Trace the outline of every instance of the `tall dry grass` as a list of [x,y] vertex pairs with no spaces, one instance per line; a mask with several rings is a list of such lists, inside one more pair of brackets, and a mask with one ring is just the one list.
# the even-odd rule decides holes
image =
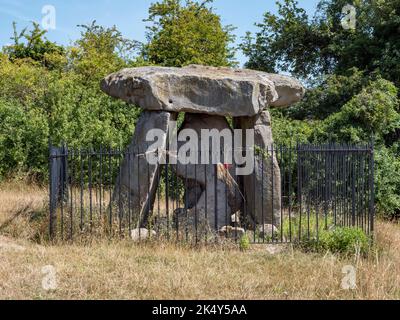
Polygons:
[[[10,225],[21,223],[16,234],[0,231],[0,299],[210,299],[214,300],[221,299],[400,299],[400,225],[383,222],[377,222],[376,245],[367,258],[357,256],[345,257],[329,254],[309,254],[287,247],[280,253],[271,255],[265,246],[257,246],[244,253],[236,248],[219,246],[203,248],[190,248],[166,243],[134,244],[126,240],[96,241],[86,244],[39,245],[29,240],[32,234],[20,230],[31,225],[23,220],[26,214],[13,221]],[[42,203],[46,203],[47,191],[34,186],[8,185],[0,187],[0,223],[6,221],[26,205],[32,206],[28,212],[45,210]],[[342,290],[343,268],[346,264],[356,267],[357,290]],[[47,265],[54,265],[56,272],[57,290],[47,291],[42,288],[43,273],[42,268]]]
[[7,182],[0,184],[0,234],[4,234],[21,239],[32,240],[38,240],[46,232],[48,193],[47,189],[33,184],[17,182]]

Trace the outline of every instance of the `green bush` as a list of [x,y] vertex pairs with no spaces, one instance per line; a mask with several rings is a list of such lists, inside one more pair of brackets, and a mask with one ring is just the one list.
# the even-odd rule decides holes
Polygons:
[[[126,146],[131,138],[140,110],[136,107],[112,98],[100,91],[99,81],[106,75],[128,65],[125,61],[115,53],[116,48],[123,44],[123,40],[115,28],[107,29],[92,25],[84,28],[81,38],[74,47],[68,49],[59,61],[58,68],[50,67],[40,59],[35,60],[29,55],[23,56],[23,53],[30,51],[23,48],[29,44],[19,43],[17,48],[10,48],[6,51],[9,55],[0,55],[0,123],[0,179],[6,176],[15,176],[16,173],[34,175],[40,183],[47,175],[49,138],[55,146],[65,142],[71,147],[80,148],[97,148],[101,145],[115,148]],[[38,47],[46,41],[37,41],[35,49],[43,53],[41,57],[49,59],[49,54]],[[11,54],[12,50],[18,50],[18,56]],[[52,60],[57,60],[52,51]]]
[[317,250],[321,251],[321,250],[333,252],[333,253],[352,254],[358,252],[366,254],[370,245],[370,239],[363,230],[357,228],[343,227],[337,227],[330,231],[326,231],[321,233],[319,241],[315,244]]
[[296,146],[296,142],[302,143],[308,143],[311,136],[315,127],[319,124],[319,121],[308,122],[304,121],[294,120],[284,116],[280,110],[273,109],[271,110],[272,122],[272,128],[274,140],[275,143],[286,146]]
[[[333,253],[352,254],[356,252],[367,253],[370,243],[370,239],[362,229],[356,228],[335,226],[334,220],[332,215],[325,216],[321,214],[317,216],[314,211],[311,211],[309,216],[305,215],[293,217],[289,220],[288,218],[284,219],[281,230],[284,239],[290,239],[306,251],[321,252],[329,251]],[[276,236],[276,240],[282,239],[280,232]]]
[[395,148],[380,147],[375,151],[375,194],[378,212],[381,217],[388,219],[398,218],[400,213],[400,159],[394,150]]
[[318,238],[316,237],[305,239],[298,244],[303,250],[323,253],[328,251],[332,253],[336,253],[346,255],[351,255],[356,253],[365,254],[367,253],[370,246],[371,240],[364,231],[358,228],[346,227],[335,227],[328,230],[321,230],[319,233]]
[[243,235],[240,239],[239,243],[239,247],[242,251],[246,251],[246,250],[250,249],[250,240],[248,236],[248,235],[244,234],[246,235]]
[[324,120],[331,115],[340,111],[343,105],[350,101],[353,97],[361,91],[364,86],[368,85],[369,77],[365,77],[362,71],[352,67],[345,75],[341,75],[331,74],[326,76],[315,86],[307,90],[305,96],[302,101],[291,106],[284,110],[284,113],[288,115],[290,118],[303,120],[314,119]]
[[[315,210],[310,210],[309,215],[303,214],[300,216],[298,215],[289,219],[288,217],[283,219],[282,228],[283,237],[287,239],[291,238],[296,241],[300,239],[297,238],[300,235],[301,240],[310,239],[316,239],[318,235],[326,231],[326,229],[332,228],[334,225],[334,220],[332,215],[325,216],[322,214],[316,215]],[[277,237],[278,239],[281,237],[278,233]]]
[[398,91],[394,84],[384,79],[379,79],[371,83],[342,107],[341,111],[334,114],[324,120],[321,126],[316,128],[313,134],[313,140],[318,141],[327,141],[329,140],[350,143],[365,143],[370,141],[373,137],[376,144],[383,143],[385,135],[400,129],[400,115],[398,111],[399,106],[398,95]]
[[22,105],[17,102],[8,102],[0,99],[0,179],[5,176],[11,174],[18,175],[28,171],[41,179],[46,173],[47,168],[48,138],[48,125],[46,116],[36,110],[26,110]]

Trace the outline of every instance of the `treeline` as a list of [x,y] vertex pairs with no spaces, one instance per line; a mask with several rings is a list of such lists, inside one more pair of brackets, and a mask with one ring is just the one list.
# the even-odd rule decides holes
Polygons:
[[287,143],[295,137],[311,143],[333,141],[344,143],[367,143],[373,140],[376,148],[376,195],[379,212],[389,218],[398,217],[400,212],[400,127],[399,100],[400,74],[400,0],[363,0],[354,2],[355,22],[354,29],[343,27],[343,19],[348,12],[342,10],[349,4],[348,0],[320,0],[315,17],[311,17],[293,0],[285,0],[278,3],[279,8],[277,16],[266,12],[263,21],[258,24],[258,31],[255,35],[247,34],[241,46],[248,58],[247,67],[270,72],[286,71],[303,80],[309,86],[308,91],[303,101],[287,109],[274,111],[273,123],[275,139]]
[[99,90],[99,82],[104,76],[121,68],[147,65],[182,66],[194,63],[217,66],[237,66],[235,51],[241,49],[248,58],[246,67],[271,72],[289,72],[304,81],[308,88],[305,100],[285,110],[272,110],[275,140],[279,143],[316,142],[369,143],[373,139],[377,149],[377,198],[380,211],[388,217],[396,217],[400,211],[400,149],[399,145],[400,127],[399,100],[400,72],[400,0],[363,0],[354,5],[357,13],[355,30],[342,27],[343,9],[348,0],[322,0],[315,16],[311,17],[293,0],[280,1],[278,15],[265,13],[263,21],[257,23],[258,31],[241,39],[239,49],[233,46],[235,39],[233,26],[222,26],[220,17],[212,10],[212,0],[202,1],[162,0],[150,6],[146,43],[125,39],[115,27],[107,28],[95,24],[81,26],[81,36],[72,46],[61,46],[46,39],[46,33],[35,24],[21,31],[14,24],[13,44],[4,48],[0,54],[0,178],[28,176],[38,181],[46,180],[48,143],[50,137],[54,145],[66,140],[72,147],[125,146],[134,130],[134,122],[140,112],[138,108],[108,97]]

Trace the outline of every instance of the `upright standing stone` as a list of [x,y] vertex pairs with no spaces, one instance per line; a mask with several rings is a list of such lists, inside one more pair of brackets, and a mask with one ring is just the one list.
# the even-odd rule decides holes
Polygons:
[[[243,129],[254,129],[255,146],[261,149],[255,151],[255,166],[253,174],[243,177],[243,187],[246,199],[246,203],[247,213],[254,219],[257,224],[270,224],[276,226],[281,225],[281,178],[280,169],[277,160],[275,150],[273,150],[273,142],[270,115],[268,111],[263,111],[262,113],[253,117],[244,117],[236,119],[236,125]],[[245,131],[242,133],[245,135]]]
[[[235,166],[224,166],[224,152],[233,152],[225,147],[223,139],[221,139],[221,150],[214,150],[210,149],[211,152],[219,152],[221,161],[219,164],[213,164],[210,159],[210,164],[201,164],[200,153],[200,148],[197,156],[199,164],[182,165],[179,160],[175,169],[179,177],[183,180],[184,184],[190,186],[186,190],[187,208],[192,216],[196,216],[197,220],[206,220],[212,229],[218,229],[231,223],[230,219],[232,215],[241,209],[242,200],[238,185],[235,178]],[[221,133],[224,129],[228,131],[232,140],[232,131],[225,117],[194,114],[189,114],[185,115],[185,120],[180,130],[190,129],[194,130],[199,138],[197,142],[200,147],[201,143],[201,129],[215,129],[217,133]]]
[[150,153],[157,153],[156,149],[149,149],[150,143],[146,141],[146,137],[150,129],[159,129],[163,131],[162,142],[162,149],[166,150],[170,122],[176,120],[176,114],[162,111],[144,111],[140,117],[137,123],[132,141],[129,146],[120,168],[120,173],[117,179],[113,197],[114,205],[119,207],[119,210],[125,217],[130,210],[132,214],[132,221],[139,227],[145,227],[147,222],[155,200],[160,176],[159,172],[160,168],[159,164],[152,164],[148,162],[146,155]]

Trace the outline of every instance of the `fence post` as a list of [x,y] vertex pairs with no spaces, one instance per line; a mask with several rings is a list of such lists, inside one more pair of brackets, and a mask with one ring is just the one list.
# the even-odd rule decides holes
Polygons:
[[[218,231],[218,165],[216,162],[214,166],[215,167],[214,182],[214,188],[215,192],[214,199],[215,199],[214,206],[214,216],[215,230]],[[207,201],[208,200],[204,201],[207,202]],[[197,229],[196,232],[197,234]]]
[[68,200],[68,191],[66,187],[68,183],[68,150],[66,145],[64,145],[60,148],[54,147],[49,141],[49,231],[50,239],[54,239],[57,219],[57,211],[58,203],[61,203],[61,228],[63,228],[63,208],[64,202]]
[[302,209],[303,211],[302,204],[302,161],[301,163],[302,151],[301,146],[299,142],[297,142],[296,152],[297,154],[297,198],[299,209],[298,207],[299,213],[298,230],[298,240],[301,241],[302,235],[301,236],[302,228],[301,224],[302,222]]
[[53,240],[54,238],[54,234],[56,222],[56,218],[57,196],[57,190],[56,185],[54,182],[58,180],[57,175],[57,159],[56,159],[58,152],[57,148],[54,148],[49,142],[49,231],[50,239]]
[[69,158],[69,151],[68,146],[67,144],[63,144],[63,146],[61,150],[61,158],[60,162],[61,166],[61,184],[62,182],[61,188],[60,199],[63,203],[68,201],[69,197],[68,186],[69,182],[68,177],[69,179],[69,167],[68,162]]
[[369,203],[370,209],[369,207],[370,232],[373,233],[374,229],[375,209],[375,191],[374,178],[375,170],[374,149],[374,145],[373,141],[370,147],[370,174],[369,178],[370,190],[371,195],[370,196],[370,205]]

